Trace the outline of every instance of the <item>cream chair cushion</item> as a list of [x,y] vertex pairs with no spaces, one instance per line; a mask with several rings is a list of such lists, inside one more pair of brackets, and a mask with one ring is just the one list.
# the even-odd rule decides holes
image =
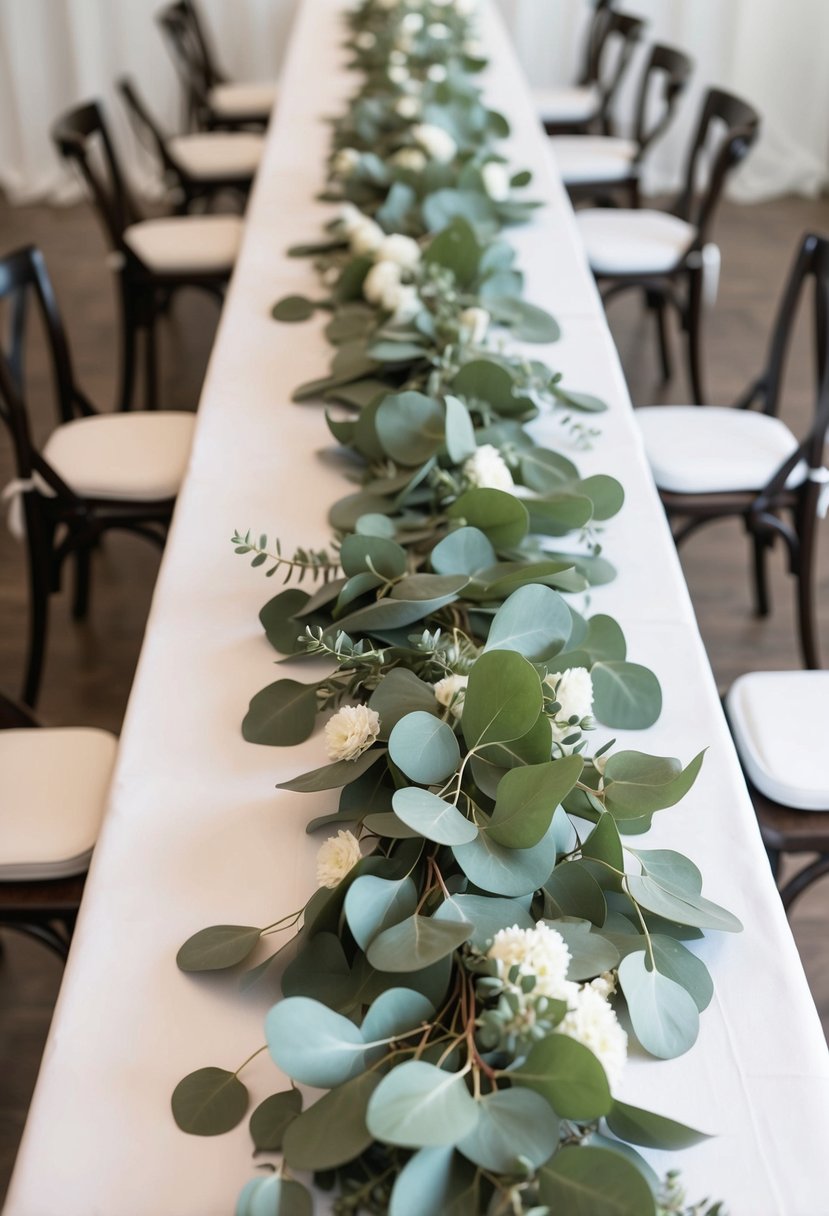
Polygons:
[[[637,409],[634,415],[639,425],[655,482],[660,489],[675,493],[698,494],[737,491],[757,491],[763,488],[799,445],[797,439],[782,420],[752,411],[710,406],[662,406]],[[802,484],[808,474],[806,463],[801,461],[787,480],[790,488]]]
[[829,775],[825,761],[825,751],[829,725],[829,671],[784,671],[746,674],[736,680],[726,699],[729,720],[737,749],[750,780],[766,796],[785,806],[803,810],[829,811]]
[[577,86],[534,90],[533,96],[537,111],[542,122],[553,123],[561,123],[585,121],[593,117],[597,112],[600,104],[601,96],[597,86]]
[[123,235],[124,241],[146,267],[159,274],[229,274],[234,265],[242,237],[243,223],[241,217],[228,215],[182,216],[142,221],[127,228]]
[[696,237],[696,230],[694,226],[676,217],[657,210],[596,208],[577,212],[576,218],[591,268],[596,273],[610,275],[634,273],[657,274],[668,272],[679,264]]
[[74,420],[57,428],[48,439],[42,455],[72,490],[85,497],[119,500],[155,501],[175,498],[187,467],[195,422],[194,413],[153,411],[144,413],[101,414]]
[[234,177],[252,177],[257,169],[261,158],[264,140],[262,135],[244,132],[208,132],[175,137],[168,141],[167,148],[170,155],[189,177],[206,181]]
[[109,732],[88,728],[31,729],[0,729],[0,881],[35,881],[78,875],[86,870],[100,827],[116,755],[117,741]]
[[208,104],[217,117],[231,120],[244,117],[267,118],[276,102],[278,89],[276,84],[269,82],[240,82],[217,85],[208,93]]
[[635,141],[612,137],[584,135],[562,135],[551,138],[551,147],[563,181],[569,186],[587,182],[613,182],[625,179],[635,172],[634,161],[639,147]]

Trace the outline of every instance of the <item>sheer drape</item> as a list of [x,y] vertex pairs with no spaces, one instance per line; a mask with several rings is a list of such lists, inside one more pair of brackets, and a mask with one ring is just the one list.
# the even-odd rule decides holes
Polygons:
[[[650,156],[646,187],[661,190],[678,185],[682,158],[702,88],[716,82],[744,95],[764,114],[764,136],[737,177],[734,193],[749,200],[791,191],[815,193],[829,181],[829,2],[822,0],[680,0],[631,0],[631,9],[649,19],[648,37],[686,48],[696,59],[698,72],[671,134]],[[177,87],[170,62],[153,17],[160,0],[0,0],[0,184],[15,201],[66,194],[69,182],[52,149],[47,131],[55,115],[70,104],[98,95],[108,101],[120,137],[128,138],[122,111],[112,92],[113,77],[125,71],[133,73],[160,117],[173,129],[180,119]],[[224,66],[239,78],[270,78],[276,74],[296,2],[313,5],[315,0],[200,0]],[[498,0],[531,81],[538,85],[567,82],[574,76],[586,11],[586,0]],[[645,52],[641,47],[622,98],[622,116],[629,112],[638,67]],[[134,156],[133,173],[141,185],[148,185],[147,162]]]

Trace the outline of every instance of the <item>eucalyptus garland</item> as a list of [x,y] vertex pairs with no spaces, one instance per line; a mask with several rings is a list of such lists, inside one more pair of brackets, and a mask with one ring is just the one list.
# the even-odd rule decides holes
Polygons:
[[[595,397],[569,389],[545,363],[517,352],[513,342],[548,344],[559,336],[555,319],[523,299],[523,279],[502,230],[531,216],[530,173],[512,171],[498,149],[510,126],[483,102],[479,78],[486,64],[474,32],[474,0],[364,0],[348,14],[347,49],[362,84],[334,128],[326,198],[340,205],[323,240],[292,251],[313,258],[327,294],[317,300],[292,295],[273,307],[276,320],[294,324],[324,309],[334,357],[328,373],[295,391],[295,401],[326,401],[328,429],[347,454],[355,489],[330,509],[331,546],[284,553],[280,541],[236,532],[235,550],[289,585],[264,605],[260,620],[277,653],[309,664],[319,679],[279,679],[253,697],[242,731],[252,743],[286,747],[307,739],[323,714],[328,763],[282,784],[284,792],[338,791],[335,810],[309,822],[308,832],[333,829],[317,854],[318,888],[303,907],[267,927],[218,925],[196,932],[179,950],[178,965],[187,972],[236,968],[277,933],[284,943],[245,974],[243,985],[281,981],[282,997],[266,1017],[264,1048],[293,1085],[261,1102],[249,1119],[255,1150],[279,1157],[240,1193],[237,1216],[306,1216],[313,1200],[296,1172],[331,1192],[334,1212],[424,1216],[719,1213],[720,1204],[687,1206],[676,1172],[661,1181],[634,1146],[678,1150],[705,1137],[671,1118],[629,1105],[614,1096],[625,1066],[628,1036],[615,1011],[622,1001],[638,1044],[657,1059],[688,1051],[714,989],[706,968],[684,943],[708,930],[739,931],[737,918],[703,896],[698,867],[678,852],[637,847],[655,813],[675,805],[690,789],[702,764],[589,744],[595,727],[646,728],[660,715],[661,693],[655,674],[628,659],[623,631],[611,616],[579,613],[567,597],[614,578],[601,546],[601,526],[623,507],[623,490],[612,476],[582,477],[570,457],[536,443],[526,425],[540,414],[557,417],[572,449],[599,434],[585,419],[605,408]],[[173,1096],[173,1114],[183,1131],[212,1136],[238,1125],[249,1109],[242,1067],[201,1069],[182,1080]],[[307,1106],[301,1086],[324,1092]]]

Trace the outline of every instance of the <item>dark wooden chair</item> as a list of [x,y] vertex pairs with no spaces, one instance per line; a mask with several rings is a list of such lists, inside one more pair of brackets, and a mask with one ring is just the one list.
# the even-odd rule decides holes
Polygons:
[[0,694],[0,799],[4,814],[4,831],[0,846],[0,926],[30,935],[66,959],[84,886],[88,864],[101,823],[117,749],[117,740],[105,731],[80,728],[42,728],[30,712]]
[[[195,415],[171,412],[98,414],[75,382],[66,335],[41,253],[27,247],[0,260],[0,298],[10,305],[10,344],[0,351],[0,419],[11,437],[16,479],[4,495],[11,498],[11,512],[27,542],[30,589],[30,629],[22,699],[33,706],[39,690],[46,642],[50,594],[59,590],[64,566],[70,559],[75,565],[74,618],[83,619],[88,610],[91,555],[103,534],[114,529],[130,530],[162,547],[174,502],[188,460]],[[42,323],[53,373],[57,425],[41,449],[32,439],[23,372],[23,349],[33,302]]]
[[179,214],[186,214],[199,204],[210,206],[218,194],[228,191],[236,193],[245,201],[261,158],[264,141],[262,135],[252,132],[199,132],[176,136],[166,135],[150,111],[133,80],[125,76],[118,79],[117,86],[139,142],[153,154],[160,166],[164,182]]
[[[605,304],[618,294],[635,289],[643,292],[647,303],[656,316],[664,379],[671,378],[672,370],[666,315],[671,307],[677,311],[687,339],[688,368],[694,402],[705,401],[702,367],[702,322],[708,249],[713,221],[728,176],[745,157],[759,134],[760,120],[756,111],[744,101],[719,89],[710,89],[705,96],[688,159],[683,188],[671,207],[664,211],[641,208],[594,208],[577,212],[577,221],[592,271],[599,282]],[[698,188],[704,164],[709,166],[706,186]]]
[[[829,426],[829,238],[808,234],[801,241],[772,332],[765,370],[734,407],[658,406],[636,411],[651,468],[669,519],[676,522],[674,536],[678,545],[705,524],[729,517],[741,518],[753,545],[757,615],[767,615],[769,608],[766,567],[767,551],[779,540],[785,545],[790,571],[796,579],[800,644],[806,668],[820,668],[818,640],[814,614],[814,548],[818,517],[829,509],[829,471],[823,465],[825,440]],[[813,313],[816,372],[813,417],[806,435],[799,440],[778,416],[781,401],[785,363],[800,300],[809,281],[814,287]]]
[[188,0],[177,0],[159,11],[157,19],[184,91],[186,120],[189,130],[193,127],[206,130],[236,130],[246,127],[263,127],[267,122],[277,98],[277,86],[271,82],[231,82],[218,65],[206,27],[193,3]]
[[574,87],[534,91],[535,102],[546,132],[551,135],[584,133],[599,131],[606,135],[614,134],[612,112],[614,103],[629,66],[634,51],[646,27],[646,22],[638,17],[618,12],[609,5],[599,5],[590,24],[587,43],[587,62],[580,83]]
[[157,404],[156,320],[173,293],[188,286],[205,290],[220,300],[234,265],[243,230],[239,215],[178,215],[152,219],[143,218],[122,171],[99,103],[91,102],[67,112],[54,125],[52,135],[60,153],[78,167],[90,190],[95,208],[111,248],[112,264],[118,276],[122,326],[122,365],[118,404],[122,410],[131,408],[135,392],[138,341],[143,337],[145,407],[152,410]]
[[640,206],[639,191],[640,171],[646,153],[668,128],[676,111],[677,104],[687,86],[693,71],[693,62],[689,56],[671,47],[656,44],[652,48],[641,75],[637,97],[633,135],[630,139],[608,135],[562,135],[553,137],[551,143],[561,176],[574,201],[595,199],[608,203],[616,202],[618,193],[628,198],[632,207]]
[[775,878],[779,880],[782,855],[817,854],[781,886],[780,895],[787,912],[796,898],[829,870],[829,785],[822,753],[829,716],[829,672],[753,672],[737,679],[725,699],[726,712]]

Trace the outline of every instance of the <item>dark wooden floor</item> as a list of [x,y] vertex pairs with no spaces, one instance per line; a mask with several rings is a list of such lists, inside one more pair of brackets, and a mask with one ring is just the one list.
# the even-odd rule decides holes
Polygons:
[[[66,594],[55,601],[40,715],[52,724],[92,724],[119,731],[140,646],[158,561],[155,551],[135,538],[114,536],[96,558],[91,618],[81,626],[71,621]],[[829,203],[789,199],[752,207],[725,206],[716,233],[724,253],[721,296],[707,327],[707,368],[710,399],[728,404],[760,367],[777,295],[799,234],[808,227],[829,232]],[[117,346],[115,299],[101,237],[85,207],[10,209],[0,202],[0,253],[32,241],[43,247],[66,317],[79,380],[94,401],[107,408],[113,401]],[[717,680],[723,689],[741,672],[758,668],[785,668],[799,666],[793,622],[792,590],[778,553],[774,563],[774,615],[762,622],[751,617],[747,546],[736,525],[723,524],[704,531],[684,548],[683,562]],[[6,933],[0,973],[0,1199],[11,1168],[60,979],[60,966],[40,947]],[[194,294],[180,297],[162,335],[163,404],[168,408],[195,408],[216,322],[214,302]],[[652,324],[634,298],[622,299],[611,305],[611,322],[636,404],[687,400],[687,384],[681,366],[670,387],[660,386]],[[19,684],[27,608],[24,553],[0,525],[0,688],[14,692]],[[829,910],[829,880],[802,899],[793,916],[793,927],[826,1029],[829,1034],[829,954],[824,927]],[[805,342],[793,351],[787,414],[795,430],[808,415],[810,363]],[[819,605],[824,652],[829,662],[829,524],[821,534]],[[8,443],[0,437],[0,487],[12,476]],[[33,379],[45,387],[48,375],[38,352],[33,352],[30,366]],[[48,409],[39,406],[36,428],[46,434],[51,421]]]

